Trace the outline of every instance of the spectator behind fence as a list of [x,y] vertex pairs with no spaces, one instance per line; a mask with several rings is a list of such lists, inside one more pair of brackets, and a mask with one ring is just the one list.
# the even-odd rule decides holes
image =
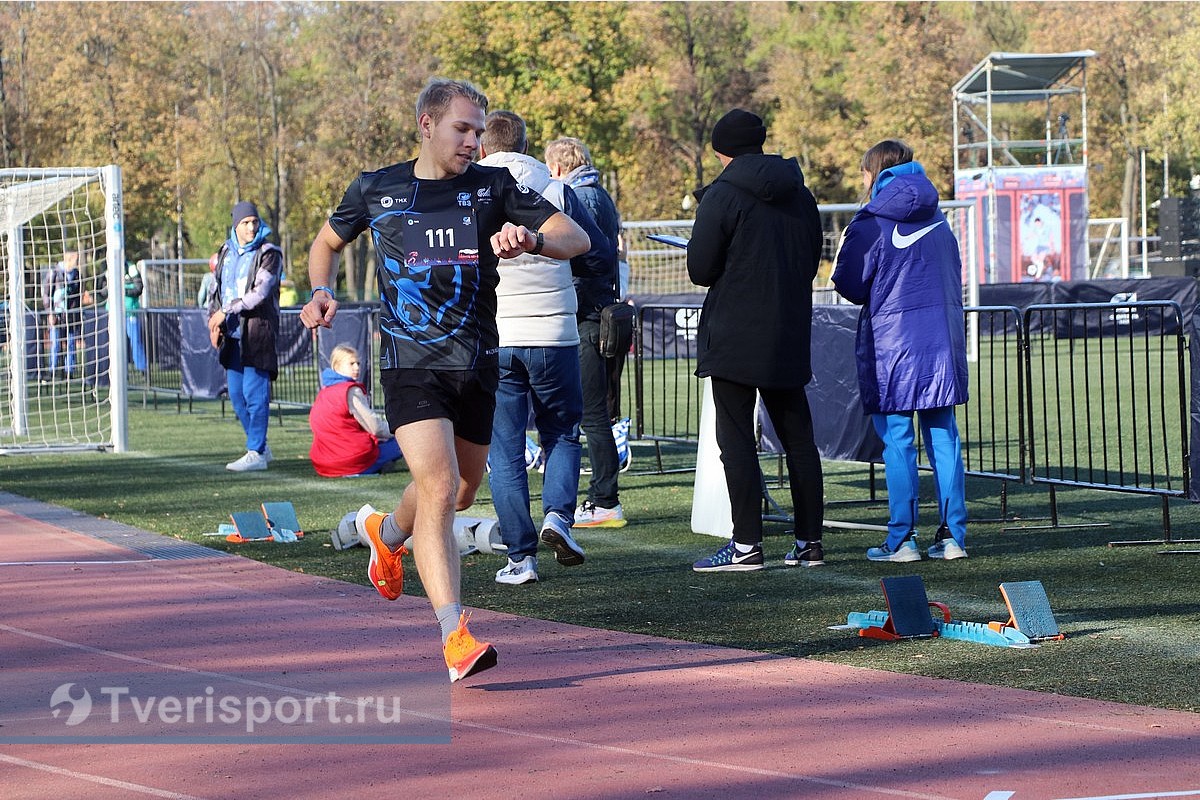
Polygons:
[[[600,174],[593,163],[589,149],[583,141],[572,137],[563,137],[550,142],[545,149],[545,159],[553,177],[569,185],[618,253],[618,301],[628,302],[629,268],[619,214],[611,197],[600,182]],[[607,391],[606,406],[618,454],[619,471],[625,471],[631,465],[631,454],[627,440],[630,419],[621,412],[622,378],[627,352],[623,349],[614,356],[605,359],[607,370]]]
[[323,477],[339,477],[373,474],[390,471],[401,457],[400,449],[385,420],[374,412],[366,395],[366,387],[358,381],[362,364],[357,351],[349,345],[338,344],[330,355],[330,366],[321,372],[322,387],[311,406],[309,422],[313,435],[310,457],[316,472]]
[[278,373],[276,342],[279,319],[278,295],[282,256],[280,249],[266,240],[272,229],[262,222],[255,204],[241,200],[233,206],[230,236],[217,253],[218,264],[207,300],[210,341],[219,351],[219,361],[226,371],[229,398],[246,437],[246,454],[225,466],[228,471],[241,472],[266,470],[273,457],[267,442],[271,385]]
[[938,205],[938,193],[905,143],[886,139],[865,152],[860,166],[868,197],[845,231],[832,278],[840,295],[862,307],[857,331],[856,354],[861,400],[882,442],[889,510],[888,536],[882,545],[866,551],[871,561],[911,562],[922,558],[916,542],[919,484],[913,422],[916,411],[937,489],[940,524],[928,557],[950,560],[965,557],[966,514],[964,468],[953,406],[968,400],[968,376],[962,302],[962,268],[957,241]]
[[42,303],[50,338],[47,372],[42,375],[42,382],[47,383],[53,380],[64,380],[75,374],[77,358],[81,353],[82,319],[82,248],[73,242],[63,254],[63,259],[55,264],[44,276],[41,294]]
[[600,349],[600,314],[604,307],[618,302],[619,267],[617,255],[620,238],[620,220],[612,200],[598,182],[598,173],[591,165],[589,152],[579,139],[559,139],[547,146],[545,154],[551,175],[562,180],[573,188],[583,206],[607,239],[613,252],[609,274],[600,279],[576,280],[579,301],[578,322],[580,367],[584,401],[582,429],[586,439],[592,474],[585,500],[576,512],[575,523],[577,528],[622,527],[627,523],[619,498],[618,474],[621,468],[621,459],[617,449],[611,409],[614,374],[619,385],[619,369],[615,358],[605,358]]
[[129,348],[130,359],[135,369],[144,374],[147,368],[147,361],[145,345],[142,334],[142,321],[140,311],[144,286],[144,282],[137,264],[133,262],[127,262],[123,280],[123,301],[125,310],[127,343]]
[[[497,583],[517,585],[538,580],[536,553],[539,539],[554,549],[558,563],[570,567],[584,562],[585,553],[572,536],[581,462],[580,427],[583,405],[576,314],[578,303],[573,282],[574,270],[582,277],[607,275],[613,252],[579,201],[563,183],[552,179],[546,165],[527,154],[526,123],[514,112],[498,111],[488,114],[480,148],[482,165],[506,167],[521,184],[533,189],[588,230],[592,248],[570,261],[527,254],[507,261],[501,270],[496,299],[500,373],[491,447],[489,481],[503,541],[507,546],[508,564],[496,573]],[[542,494],[543,521],[537,529],[530,512],[530,494],[525,459],[526,428],[531,404],[545,464]]]
[[218,265],[218,256],[215,252],[210,258],[209,263],[209,272],[205,273],[202,278],[200,284],[197,297],[197,306],[202,309],[207,308],[208,300],[212,287],[216,280],[216,272]]
[[697,376],[711,378],[716,432],[728,488],[733,520],[733,539],[712,556],[693,563],[696,572],[761,570],[764,566],[762,510],[763,488],[755,431],[756,394],[760,394],[785,452],[794,511],[795,543],[783,561],[788,566],[817,566],[825,563],[822,544],[823,479],[805,387],[811,378],[810,360],[812,288],[823,244],[819,210],[796,161],[762,153],[767,130],[758,115],[736,108],[715,123],[710,141],[724,169],[710,185],[701,190],[693,234],[687,249],[688,274],[695,284],[708,287],[697,331],[698,359]]
[[482,479],[492,432],[498,374],[495,288],[500,260],[529,253],[564,259],[586,252],[589,237],[569,218],[536,193],[519,184],[506,169],[479,166],[473,162],[485,124],[487,98],[469,83],[433,78],[422,91],[415,106],[420,148],[417,159],[361,174],[351,184],[335,211],[316,237],[309,253],[310,300],[300,317],[308,329],[332,325],[338,305],[332,291],[340,251],[370,227],[380,274],[381,377],[388,421],[403,451],[412,478],[391,515],[364,505],[355,518],[360,540],[372,550],[367,572],[372,584],[385,599],[397,599],[403,591],[403,543],[411,531],[418,572],[440,627],[444,658],[452,683],[497,664],[496,649],[472,636],[461,604],[460,556],[453,532],[454,512],[471,506]]

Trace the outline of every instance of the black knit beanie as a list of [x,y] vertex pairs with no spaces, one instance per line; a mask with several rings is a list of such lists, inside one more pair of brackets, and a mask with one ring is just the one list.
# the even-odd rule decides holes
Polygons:
[[711,138],[711,145],[715,151],[729,157],[734,157],[745,154],[761,154],[767,131],[762,119],[758,116],[746,110],[735,108],[723,116],[713,127]]

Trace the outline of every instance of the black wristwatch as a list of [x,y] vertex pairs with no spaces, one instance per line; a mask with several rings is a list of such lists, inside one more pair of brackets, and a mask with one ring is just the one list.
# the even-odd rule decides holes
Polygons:
[[535,232],[536,241],[534,247],[529,252],[530,254],[537,255],[542,252],[544,245],[544,235],[540,230]]

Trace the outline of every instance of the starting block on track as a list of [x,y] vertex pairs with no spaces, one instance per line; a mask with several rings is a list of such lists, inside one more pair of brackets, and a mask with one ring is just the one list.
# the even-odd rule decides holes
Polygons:
[[233,512],[230,516],[233,530],[225,536],[226,541],[237,544],[252,542],[291,542],[303,537],[304,533],[300,526],[292,502],[262,502],[259,511]]
[[[1066,638],[1058,630],[1043,585],[1038,581],[1001,583],[1000,589],[1010,614],[1009,622],[976,623],[953,620],[949,609],[945,604],[928,600],[922,579],[918,576],[880,579],[888,611],[850,612],[845,626],[832,626],[836,629],[857,629],[860,636],[890,641],[903,639],[941,637],[1000,647],[1019,648],[1037,647],[1036,641]],[[940,611],[940,617],[930,614],[931,607]]]
[[281,502],[263,502],[261,506],[262,512],[269,528],[292,531],[299,538],[304,537],[304,532],[299,522],[293,504],[289,501]]
[[882,577],[881,584],[888,611],[851,612],[848,616],[846,628],[857,628],[859,636],[890,641],[912,638],[926,638],[935,637],[939,634],[929,610],[931,606],[939,608],[945,618],[949,620],[949,610],[942,604],[929,602],[921,576]]
[[992,630],[1003,633],[1019,632],[1030,641],[1051,640],[1062,640],[1066,635],[1060,632],[1050,606],[1048,597],[1040,581],[1002,582],[999,587],[1010,615],[1008,623],[991,622],[987,625]]

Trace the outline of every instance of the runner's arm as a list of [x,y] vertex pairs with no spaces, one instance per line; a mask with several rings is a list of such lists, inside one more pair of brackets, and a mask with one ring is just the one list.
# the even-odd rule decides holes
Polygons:
[[556,212],[544,222],[536,232],[525,227],[506,223],[502,229],[491,237],[491,243],[495,254],[501,258],[510,258],[537,250],[537,234],[542,234],[543,244],[539,254],[558,259],[569,259],[582,254],[590,248],[591,243],[587,233],[565,214],[561,212]]
[[[326,221],[310,248],[308,273],[311,286],[315,289],[319,287],[332,287],[337,278],[339,255],[346,244]],[[338,306],[331,289],[315,291],[301,311],[301,320],[306,328],[330,327]]]

